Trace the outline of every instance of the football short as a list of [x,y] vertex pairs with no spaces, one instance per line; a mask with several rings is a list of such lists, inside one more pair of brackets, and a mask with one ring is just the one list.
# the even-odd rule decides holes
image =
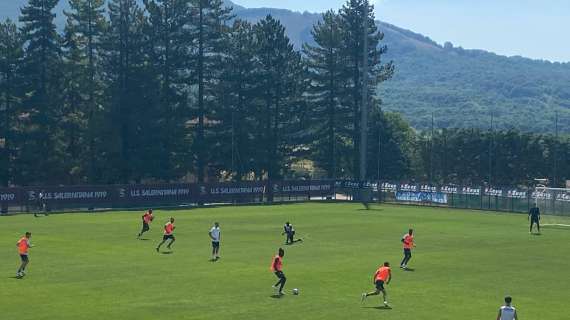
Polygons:
[[219,248],[220,246],[220,242],[218,241],[212,241],[212,247],[215,248]]
[[375,283],[376,289],[380,291],[383,291],[384,289],[384,281],[382,280],[376,280]]
[[29,260],[29,258],[27,254],[20,254],[20,255],[22,262],[28,262]]
[[169,234],[171,235],[163,235],[163,241],[170,239],[175,240],[175,238],[173,234]]
[[142,229],[143,231],[147,231],[150,230],[149,224],[144,222],[143,221]]

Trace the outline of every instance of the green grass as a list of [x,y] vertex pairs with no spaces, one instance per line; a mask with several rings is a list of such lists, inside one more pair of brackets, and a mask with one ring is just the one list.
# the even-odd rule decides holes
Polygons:
[[[365,212],[359,205],[346,204],[300,204],[276,206],[228,207],[175,211],[156,211],[156,218],[145,241],[136,240],[141,212],[52,215],[42,219],[26,215],[0,217],[0,319],[36,320],[95,319],[328,319],[423,319],[493,319],[504,295],[511,294],[522,319],[554,320],[567,318],[570,254],[570,229],[546,229],[541,236],[528,235],[526,217],[522,215],[400,206],[381,206]],[[371,277],[379,264],[386,260],[397,266],[401,258],[401,237],[410,226],[415,228],[417,247],[410,265],[416,271],[407,273],[395,267],[393,283],[388,287],[393,310],[374,309],[381,302],[379,297],[370,297],[364,305],[360,303],[360,293],[372,290]],[[287,295],[281,299],[271,298],[275,277],[269,270],[270,260],[285,239],[280,235],[282,224],[290,219],[305,243],[285,247],[284,269],[288,278],[287,289],[300,288],[300,296]],[[26,230],[33,232],[28,275],[22,280],[13,279],[19,262],[15,243]],[[158,254],[153,250],[161,236],[161,226],[170,215],[176,218],[176,241],[173,254]],[[207,233],[213,221],[219,221],[222,229],[222,260],[216,263],[209,262],[210,244]]]

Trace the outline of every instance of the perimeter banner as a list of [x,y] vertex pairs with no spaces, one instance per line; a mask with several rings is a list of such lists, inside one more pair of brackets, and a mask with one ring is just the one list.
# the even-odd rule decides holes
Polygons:
[[177,202],[184,203],[191,202],[197,195],[190,184],[157,184],[155,185],[128,185],[116,186],[116,196],[115,200],[120,203],[127,203],[131,204],[142,203],[150,203],[155,202],[159,203],[164,202]]
[[318,197],[332,196],[334,192],[334,187],[335,183],[333,181],[319,180],[302,180],[300,181],[282,181],[273,183],[273,191],[275,195],[283,196],[294,195],[304,195]]
[[36,187],[24,188],[23,191],[24,196],[23,201],[29,204],[41,201],[45,201],[46,204],[83,203],[87,204],[102,203],[111,203],[113,198],[113,192],[114,188],[111,186],[71,186],[67,187]]
[[15,188],[0,188],[0,205],[17,204],[21,203],[22,197],[21,189]]

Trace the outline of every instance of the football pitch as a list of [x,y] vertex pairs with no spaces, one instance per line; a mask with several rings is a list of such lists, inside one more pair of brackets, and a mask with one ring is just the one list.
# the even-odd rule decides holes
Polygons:
[[[562,228],[543,229],[542,235],[529,235],[526,215],[387,205],[373,206],[367,211],[357,204],[341,203],[313,203],[269,206],[222,207],[185,210],[155,210],[155,219],[143,240],[137,240],[142,212],[125,212],[58,214],[36,218],[30,215],[0,217],[0,320],[141,319],[383,319],[389,320],[494,319],[505,294],[510,294],[521,319],[552,320],[569,319],[567,308],[570,295],[570,230]],[[360,293],[373,290],[372,275],[383,261],[389,261],[393,268],[393,281],[387,288],[392,309],[380,308],[381,297],[369,297],[365,303],[360,302]],[[287,277],[286,296],[279,298],[272,297],[276,278],[268,269],[279,246],[285,248],[284,271]],[[33,232],[30,262],[25,279],[16,279],[15,274],[19,264],[16,242],[27,231]],[[398,268],[402,255],[401,237],[410,227],[414,228],[417,246],[409,265],[414,271],[404,271]],[[157,253],[154,249],[162,237],[162,226],[170,216],[176,219],[176,240],[171,254]],[[222,232],[221,259],[217,262],[210,262],[211,247],[208,232],[214,221],[220,222]],[[285,246],[281,227],[287,220],[292,223],[303,242]],[[292,288],[299,288],[300,295],[291,295]]]

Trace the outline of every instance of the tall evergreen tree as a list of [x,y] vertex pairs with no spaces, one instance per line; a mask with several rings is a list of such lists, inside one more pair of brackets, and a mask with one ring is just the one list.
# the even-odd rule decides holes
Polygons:
[[257,53],[260,71],[258,78],[259,87],[258,91],[263,105],[257,121],[260,125],[257,129],[258,166],[267,174],[268,181],[275,180],[283,177],[290,159],[291,153],[295,146],[294,140],[290,138],[295,134],[295,129],[299,121],[299,109],[301,96],[304,91],[303,80],[305,68],[302,63],[300,53],[295,50],[290,40],[285,34],[285,30],[281,23],[270,16],[268,16],[256,24],[254,28],[258,40]]
[[188,96],[190,89],[190,61],[192,57],[193,33],[192,34],[191,0],[147,0],[144,5],[149,14],[148,24],[149,46],[150,51],[149,56],[154,74],[156,75],[158,103],[157,118],[151,123],[155,124],[154,130],[157,137],[154,147],[160,150],[155,155],[156,168],[162,170],[156,174],[165,180],[173,180],[185,174],[189,167],[185,164],[188,152],[185,137],[185,126],[188,115]]
[[374,6],[365,0],[348,0],[340,11],[343,22],[343,30],[344,39],[343,54],[346,58],[345,63],[346,73],[348,82],[344,104],[352,108],[352,127],[351,125],[353,152],[352,160],[353,164],[352,173],[354,177],[359,177],[359,171],[360,155],[359,151],[360,141],[360,116],[363,92],[363,77],[364,35],[366,29],[368,50],[368,83],[367,87],[369,100],[368,104],[369,108],[378,108],[379,100],[375,95],[378,84],[390,78],[394,71],[393,63],[382,64],[381,57],[388,49],[380,44],[384,36],[375,23]]
[[102,171],[107,175],[105,180],[111,182],[137,182],[150,175],[149,171],[153,169],[151,163],[154,143],[152,143],[153,131],[147,127],[155,116],[151,106],[156,105],[153,88],[153,84],[149,79],[149,64],[145,48],[146,38],[144,33],[145,19],[142,9],[138,5],[135,0],[112,0],[109,4],[110,27],[105,40],[105,72],[109,86],[107,91],[110,98],[109,107],[106,114],[104,133],[108,135],[102,137],[107,143],[108,168]]
[[259,113],[259,98],[257,94],[257,75],[259,71],[255,48],[257,44],[251,23],[240,20],[235,20],[231,29],[227,34],[228,40],[223,67],[222,78],[216,91],[221,103],[218,114],[222,122],[216,129],[216,141],[219,141],[215,152],[218,156],[217,164],[220,169],[228,173],[230,177],[236,180],[242,180],[247,174],[255,171],[255,147],[253,137],[257,126],[256,121]]
[[193,22],[195,30],[194,43],[195,54],[193,61],[195,65],[195,78],[198,89],[196,100],[197,104],[195,115],[197,119],[196,132],[193,147],[196,158],[196,167],[198,182],[204,182],[208,162],[212,160],[212,153],[208,154],[206,130],[206,119],[210,120],[208,125],[213,125],[216,117],[215,109],[218,102],[215,95],[215,88],[221,77],[223,53],[227,44],[224,35],[228,28],[228,22],[232,19],[231,8],[226,7],[222,0],[193,0]]
[[23,92],[22,84],[21,65],[23,57],[23,43],[21,35],[17,28],[16,24],[9,19],[4,22],[0,23],[0,186],[7,186],[18,181],[13,181],[13,175],[16,173],[12,170],[16,159],[16,152],[21,141],[18,140],[18,129],[16,120],[19,110]]
[[[66,127],[81,134],[67,134],[69,148],[73,158],[79,163],[72,167],[73,176],[77,178],[79,176],[89,182],[99,182],[97,168],[102,159],[98,157],[101,150],[101,140],[97,138],[97,128],[100,124],[102,107],[105,103],[103,94],[104,90],[102,70],[103,40],[107,27],[107,23],[105,19],[104,0],[69,0],[70,11],[65,13],[67,20],[64,37],[65,41],[66,84],[64,90],[66,97],[66,112],[64,116]],[[81,150],[81,155],[76,154]],[[80,142],[73,139],[80,139]]]
[[333,11],[328,11],[323,15],[323,19],[313,27],[312,34],[315,44],[313,45],[305,44],[303,52],[309,69],[310,83],[308,94],[311,104],[310,128],[309,133],[313,140],[313,157],[318,165],[326,170],[328,177],[334,179],[340,174],[340,169],[347,164],[346,154],[350,153],[345,142],[351,139],[349,128],[350,124],[350,108],[343,104],[344,91],[347,84],[346,79],[345,64],[346,58],[343,54],[344,37],[343,22],[340,16]]
[[25,138],[22,142],[18,171],[21,176],[19,182],[24,184],[37,183],[54,183],[64,174],[61,170],[60,161],[64,156],[57,140],[58,132],[57,120],[61,113],[61,61],[60,38],[56,31],[54,7],[58,4],[58,0],[29,0],[28,4],[22,8],[20,20],[22,24],[21,30],[25,43],[24,72],[26,76],[26,98],[23,102],[23,113],[19,117],[24,123]]

